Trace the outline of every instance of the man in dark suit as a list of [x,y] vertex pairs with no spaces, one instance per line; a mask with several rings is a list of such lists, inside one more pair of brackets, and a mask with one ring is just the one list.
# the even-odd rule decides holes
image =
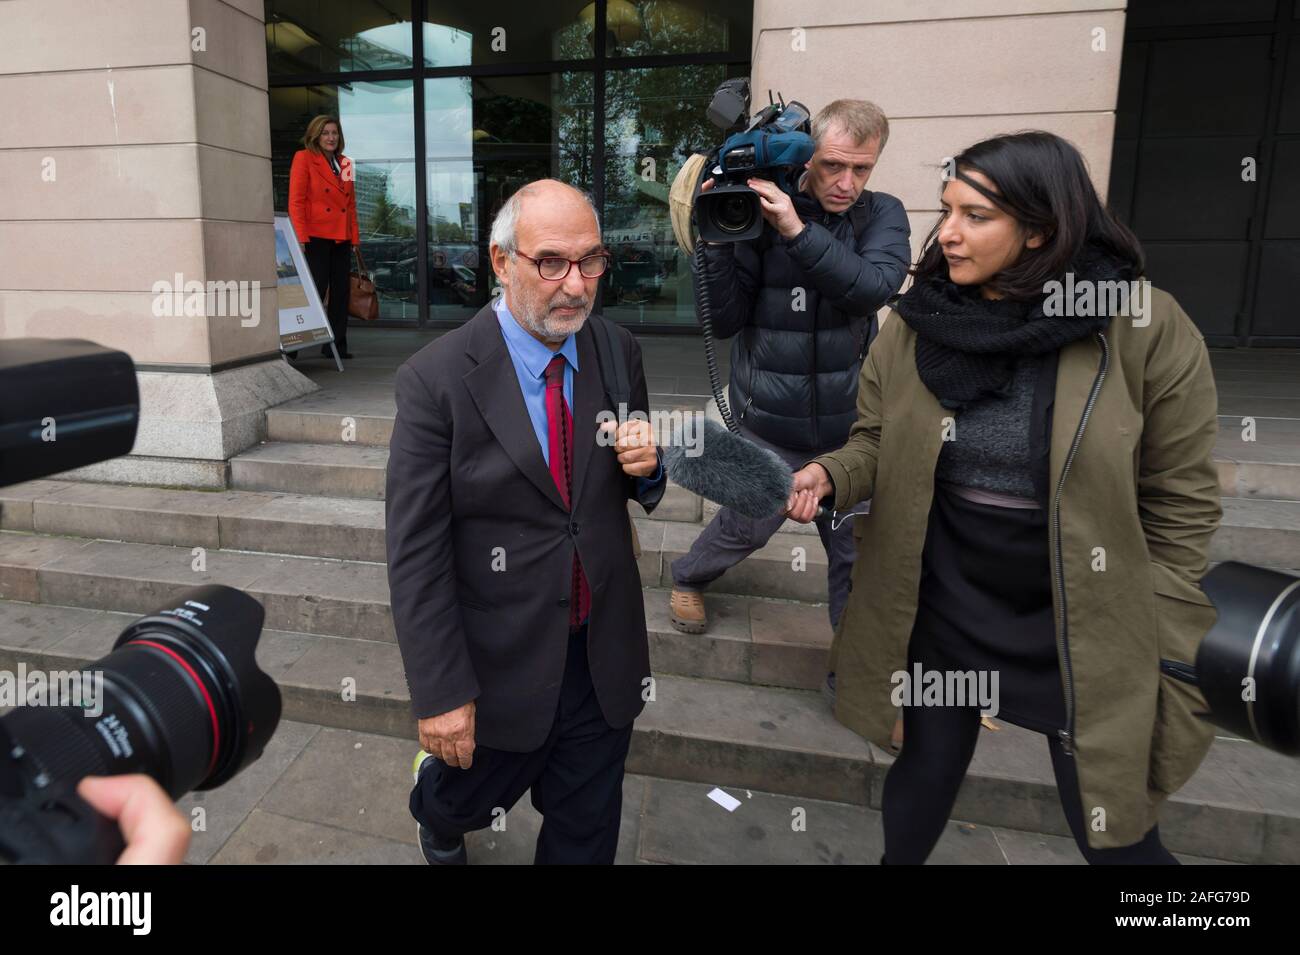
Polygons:
[[[601,411],[614,411],[602,382],[590,314],[600,276],[608,265],[595,210],[586,195],[556,180],[541,180],[521,188],[505,205],[493,225],[490,252],[505,294],[464,325],[426,346],[399,368],[396,381],[397,414],[390,446],[386,502],[388,572],[395,625],[423,750],[410,800],[425,858],[432,864],[465,863],[464,833],[487,826],[512,807],[527,789],[543,818],[534,860],[538,862],[613,862],[617,845],[624,764],[634,719],[643,708],[650,672],[642,595],[627,506],[630,497],[650,511],[662,496],[666,480],[648,420],[597,423]],[[620,327],[618,360],[628,362],[632,410],[649,411],[639,345]]]

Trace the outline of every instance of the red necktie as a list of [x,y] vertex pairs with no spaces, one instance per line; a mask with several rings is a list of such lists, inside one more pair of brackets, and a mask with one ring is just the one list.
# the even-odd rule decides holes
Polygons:
[[[548,430],[549,469],[566,507],[572,508],[570,500],[573,463],[573,425],[568,406],[563,397],[563,385],[565,358],[557,354],[549,363],[545,370],[546,382],[546,403]],[[590,592],[575,544],[570,607],[570,628],[575,629],[587,618],[590,605]]]

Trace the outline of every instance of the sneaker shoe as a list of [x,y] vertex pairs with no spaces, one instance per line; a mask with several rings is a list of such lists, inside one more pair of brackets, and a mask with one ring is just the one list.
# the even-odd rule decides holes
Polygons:
[[706,632],[707,620],[702,594],[698,591],[673,588],[670,598],[670,618],[674,628],[683,633],[700,634]]
[[[467,865],[467,852],[463,836],[458,838],[454,844],[450,845],[443,844],[432,832],[417,821],[417,838],[423,857],[428,865]],[[433,755],[423,751],[416,755],[413,766],[413,777],[418,786],[421,774]]]

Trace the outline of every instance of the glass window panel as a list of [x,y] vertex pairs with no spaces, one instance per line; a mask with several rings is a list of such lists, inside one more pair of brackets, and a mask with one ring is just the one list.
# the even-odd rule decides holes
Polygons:
[[695,325],[696,319],[689,267],[672,234],[667,193],[682,164],[694,151],[704,152],[721,141],[722,133],[708,121],[705,111],[716,87],[731,74],[727,65],[691,65],[674,67],[613,71],[607,74],[606,96],[604,234],[614,260],[605,280],[604,315],[621,322]]
[[412,66],[413,31],[410,0],[264,0],[269,71],[272,76],[408,68]]
[[[752,0],[613,0],[609,0],[606,13],[607,53],[610,57],[711,53],[728,53],[738,59],[748,59],[752,32]],[[588,3],[579,14],[589,28],[594,24],[595,3]]]
[[354,160],[358,221],[362,253],[380,292],[381,319],[416,321],[418,316],[416,278],[416,216],[413,87],[411,81],[387,81],[270,89],[274,203],[277,211],[287,211],[289,170],[294,153],[302,147],[302,136],[310,119],[321,113],[338,115],[344,135],[344,153]]
[[590,191],[593,148],[592,73],[564,73],[505,77],[447,78],[426,80],[426,196],[429,220],[429,319],[437,321],[464,321],[486,304],[494,281],[487,249],[491,223],[500,207],[521,185],[540,178],[555,177]]
[[536,62],[589,58],[593,56],[591,26],[577,15],[582,4],[573,0],[495,0],[491,3],[466,3],[461,0],[430,0],[423,29],[424,59],[427,66],[440,67]]

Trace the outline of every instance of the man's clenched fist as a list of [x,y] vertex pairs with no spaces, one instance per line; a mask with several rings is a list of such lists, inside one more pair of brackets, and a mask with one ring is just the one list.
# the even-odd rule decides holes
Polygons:
[[[617,425],[617,429],[613,446],[625,474],[636,477],[651,477],[658,468],[658,458],[651,425],[648,420],[632,419]],[[614,421],[604,421],[600,427],[607,433],[615,428]]]
[[471,701],[444,714],[420,719],[418,723],[419,741],[424,750],[452,767],[470,769],[475,745],[475,702]]

